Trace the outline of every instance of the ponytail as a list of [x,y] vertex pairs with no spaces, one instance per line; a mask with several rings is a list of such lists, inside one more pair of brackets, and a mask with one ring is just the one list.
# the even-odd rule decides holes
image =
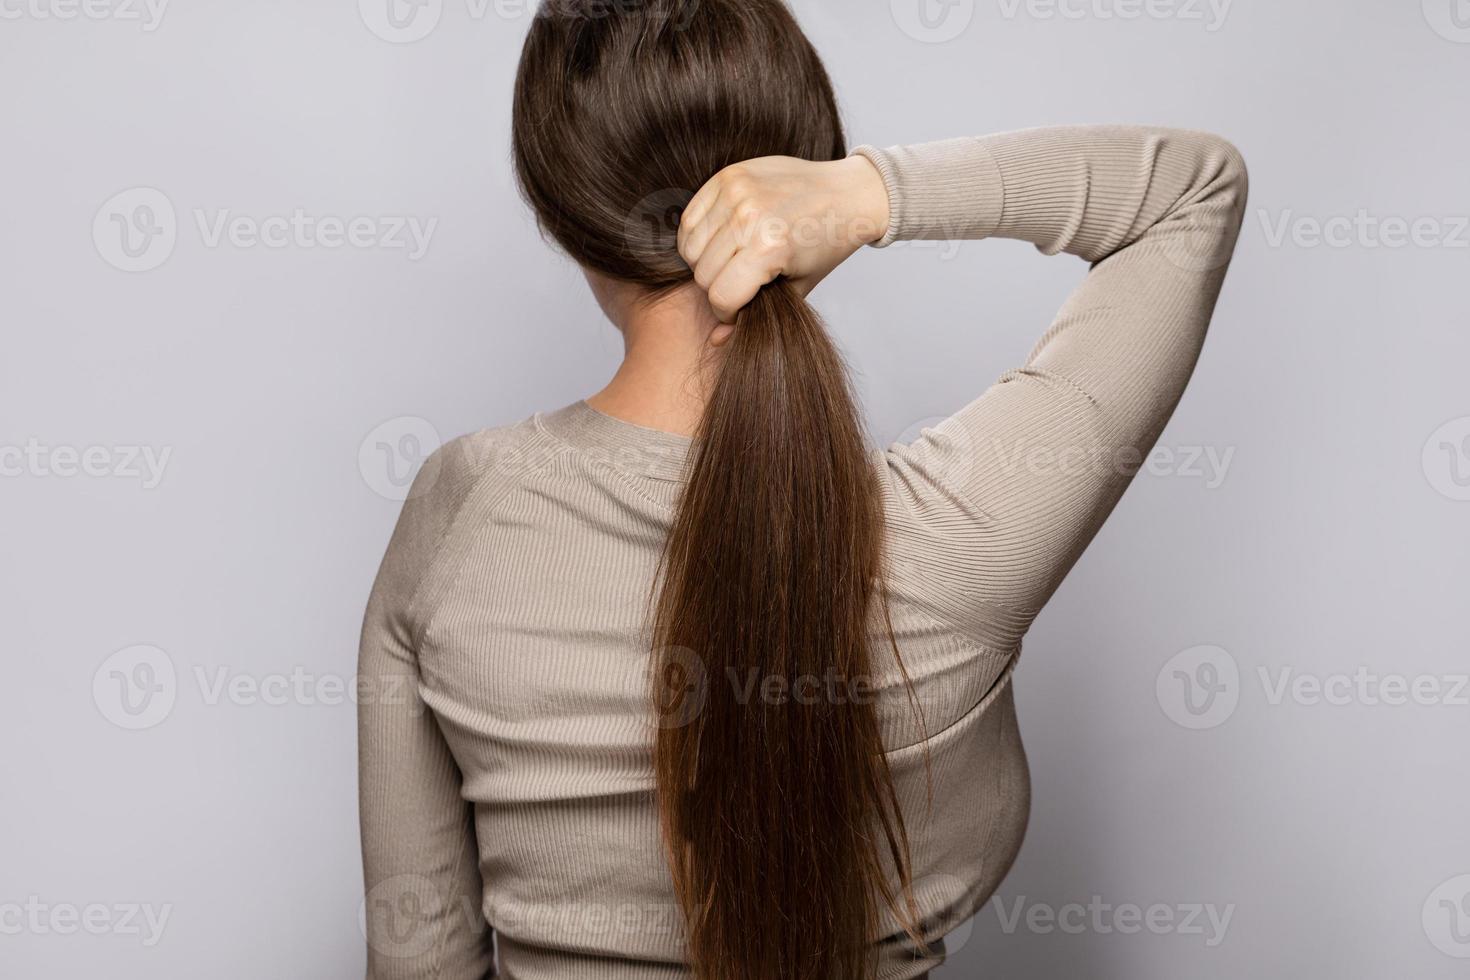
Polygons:
[[788,282],[778,278],[742,310],[701,425],[688,482],[667,542],[654,618],[656,675],[667,682],[698,681],[697,705],[660,698],[655,759],[663,824],[676,888],[689,928],[691,958],[703,980],[869,977],[879,898],[897,907],[873,831],[880,832],[908,897],[908,841],[882,745],[871,685],[870,615],[879,599],[882,523],[874,472],[842,362],[820,318]]

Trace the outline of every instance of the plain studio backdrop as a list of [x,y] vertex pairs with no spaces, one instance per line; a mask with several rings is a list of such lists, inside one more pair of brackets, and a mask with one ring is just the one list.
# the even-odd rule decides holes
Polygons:
[[[0,973],[7,977],[357,978],[364,964],[351,686],[362,607],[413,466],[439,440],[561,406],[601,387],[621,350],[571,264],[544,245],[513,189],[508,158],[510,88],[531,8],[514,0],[0,0],[0,131],[4,131],[0,391],[0,613],[6,625],[0,767]],[[1465,602],[1470,570],[1470,229],[1464,96],[1470,77],[1470,6],[1463,0],[1361,0],[1327,5],[1258,0],[814,0],[795,5],[835,79],[852,143],[888,145],[1055,123],[1137,122],[1213,130],[1242,147],[1253,178],[1244,231],[1197,373],[1156,453],[1028,637],[1016,684],[1035,792],[1027,843],[996,898],[953,934],[942,978],[1463,977],[1470,966],[1470,721]],[[814,294],[853,367],[875,441],[889,442],[961,407],[1024,357],[1086,268],[1009,241],[864,250]]]

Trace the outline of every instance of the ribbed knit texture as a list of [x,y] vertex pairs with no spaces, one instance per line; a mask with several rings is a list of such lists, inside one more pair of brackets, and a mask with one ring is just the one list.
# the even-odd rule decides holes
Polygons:
[[[502,974],[514,980],[649,980],[686,977],[680,922],[660,841],[651,758],[654,719],[648,703],[648,595],[690,451],[690,439],[614,419],[582,403],[449,442],[424,465],[393,535],[366,612],[360,655],[360,786],[370,977],[451,980],[490,975],[494,932]],[[1106,518],[1176,405],[1198,355],[1244,211],[1247,176],[1239,153],[1220,138],[1188,131],[1112,126],[1051,128],[885,149],[856,148],[880,170],[890,196],[890,228],[882,241],[1011,237],[1094,263],[1027,360],[954,415],[912,441],[875,452],[887,518],[888,587],[896,636],[925,717],[919,725],[891,663],[878,684],[878,708],[892,770],[913,841],[916,888],[930,936],[961,925],[993,892],[1016,856],[1028,817],[1029,785],[1009,681],[1027,628]],[[880,946],[881,980],[921,977],[943,957],[913,958],[890,921]],[[933,807],[929,807],[926,750],[932,767]]]

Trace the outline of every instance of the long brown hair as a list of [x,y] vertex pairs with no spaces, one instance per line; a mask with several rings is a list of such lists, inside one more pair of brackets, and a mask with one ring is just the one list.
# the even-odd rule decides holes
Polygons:
[[[891,632],[882,590],[882,512],[872,463],[841,358],[817,315],[788,282],[777,278],[741,311],[696,437],[690,471],[666,545],[651,626],[658,674],[697,677],[698,709],[659,726],[654,748],[660,809],[672,875],[687,927],[690,961],[701,980],[853,980],[870,975],[881,901],[917,940],[907,833],[883,749],[871,682],[875,617]],[[679,210],[708,178],[731,163],[770,154],[831,161],[846,151],[831,83],[816,53],[781,0],[546,0],[526,39],[515,87],[513,141],[518,180],[544,231],[583,266],[657,293],[692,281],[674,246]]]

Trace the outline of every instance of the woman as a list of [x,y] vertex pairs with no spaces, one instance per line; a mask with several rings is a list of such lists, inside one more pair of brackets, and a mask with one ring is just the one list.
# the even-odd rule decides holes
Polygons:
[[[725,980],[921,977],[944,959],[942,936],[990,896],[1016,856],[1027,819],[1028,781],[1009,682],[1025,631],[1110,511],[1178,401],[1199,351],[1244,210],[1246,169],[1230,144],[1203,133],[1132,127],[1053,128],[847,153],[830,84],[819,60],[779,0],[652,0],[638,6],[553,0],[532,23],[516,82],[513,139],[518,179],[545,232],[580,265],[627,351],[612,382],[584,402],[450,442],[424,466],[394,534],[370,601],[361,644],[361,801],[371,976],[481,978],[495,968],[516,979],[697,977]],[[1013,237],[1093,264],[1027,362],[915,442],[869,453],[835,347],[803,296],[864,243]]]

